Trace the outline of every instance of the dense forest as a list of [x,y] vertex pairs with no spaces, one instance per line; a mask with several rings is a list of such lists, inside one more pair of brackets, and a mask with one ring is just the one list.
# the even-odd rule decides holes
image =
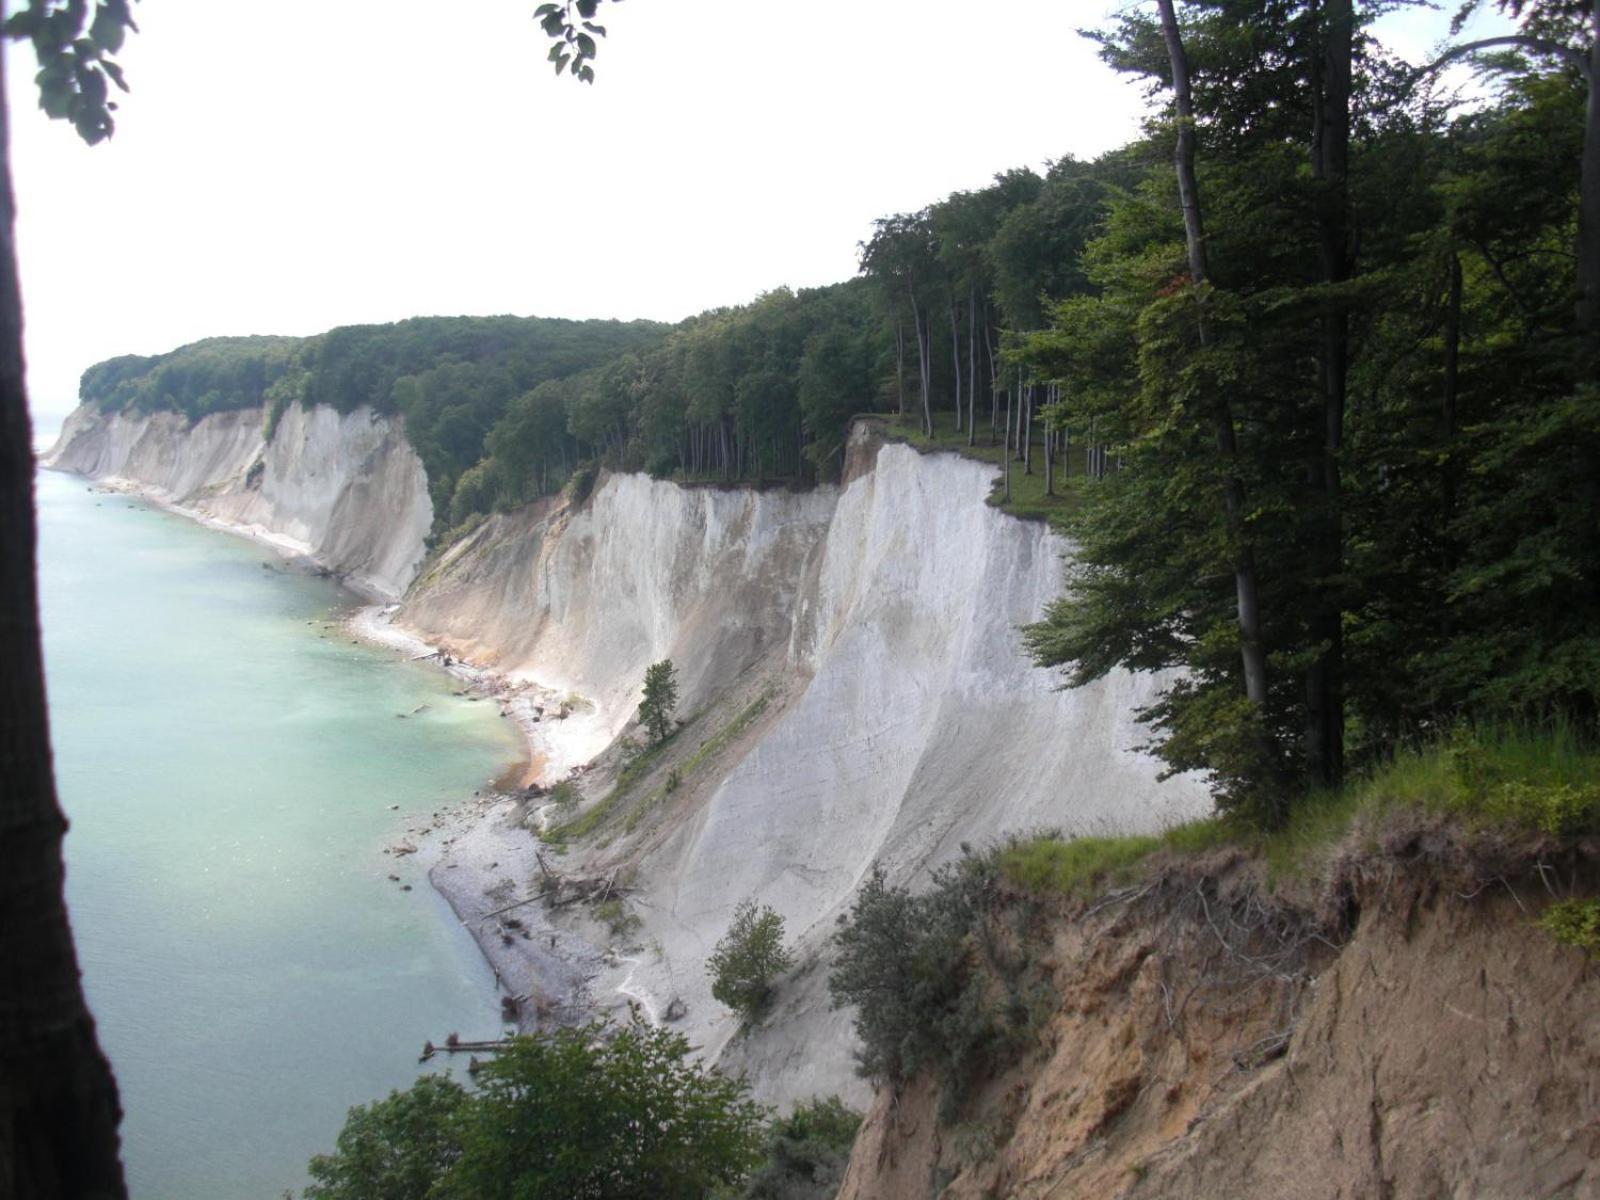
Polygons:
[[1223,806],[1256,825],[1280,823],[1290,797],[1338,783],[1348,769],[1472,716],[1594,718],[1600,688],[1600,422],[1596,391],[1596,214],[1600,161],[1590,77],[1596,37],[1593,15],[1564,1],[1515,8],[1522,32],[1479,49],[1491,100],[1470,106],[1385,50],[1353,4],[1227,0],[1127,15],[1094,36],[1111,67],[1147,80],[1159,111],[1136,142],[1090,163],[1068,157],[876,222],[856,280],[703,314],[675,325],[438,319],[342,329],[311,339],[217,339],[152,359],[114,359],[85,373],[83,399],[105,406],[176,407],[188,413],[300,400],[402,413],[433,485],[439,531],[557,489],[584,460],[681,479],[836,478],[850,415],[885,410],[947,443],[995,444],[1028,465],[1082,449],[1062,519],[1081,550],[1068,595],[1026,634],[1036,658],[1086,682],[1117,666],[1185,671],[1150,713],[1158,751],[1173,768],[1210,771]]

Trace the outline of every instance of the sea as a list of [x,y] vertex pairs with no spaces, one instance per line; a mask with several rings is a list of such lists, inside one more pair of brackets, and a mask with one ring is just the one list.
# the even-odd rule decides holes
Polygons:
[[464,801],[518,755],[516,735],[492,704],[452,694],[457,685],[437,669],[352,640],[340,623],[358,601],[328,580],[288,571],[269,550],[71,476],[42,470],[37,479],[43,629],[58,790],[72,826],[66,841],[67,896],[88,998],[122,1093],[124,1160],[134,1200],[278,1199],[305,1186],[308,1157],[331,1149],[348,1110],[413,1082],[423,1042],[500,1033],[495,982],[467,932],[430,886],[416,856],[385,854],[434,813]]

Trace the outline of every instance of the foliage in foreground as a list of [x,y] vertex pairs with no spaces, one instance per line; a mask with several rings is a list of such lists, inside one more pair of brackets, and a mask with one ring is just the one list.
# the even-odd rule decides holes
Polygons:
[[748,1098],[748,1085],[687,1061],[689,1043],[679,1035],[637,1023],[615,1031],[600,1024],[537,1033],[516,1041],[481,1069],[478,1091],[468,1092],[446,1078],[424,1077],[408,1091],[351,1111],[333,1154],[312,1159],[305,1200],[603,1200],[649,1196],[672,1200],[695,1200],[738,1185],[760,1160],[765,1111]]
[[793,965],[793,955],[783,944],[784,920],[772,907],[764,906],[758,910],[753,899],[747,898],[736,905],[728,932],[720,939],[707,962],[707,972],[713,978],[712,996],[747,1020],[755,1018],[765,1005],[775,980]]
[[740,1200],[830,1200],[838,1193],[861,1120],[861,1114],[845,1105],[836,1095],[799,1104],[790,1116],[773,1120],[768,1128],[764,1160],[739,1194]]

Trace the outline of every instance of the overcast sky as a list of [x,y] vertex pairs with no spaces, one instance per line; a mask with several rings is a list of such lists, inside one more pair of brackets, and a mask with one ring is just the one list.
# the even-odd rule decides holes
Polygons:
[[[255,333],[310,334],[340,324],[458,313],[677,319],[712,306],[741,303],[776,285],[809,286],[847,278],[874,217],[919,207],[1010,167],[1100,153],[1133,137],[1144,105],[1137,87],[1106,70],[1076,31],[1113,11],[1103,0],[880,0],[828,7],[809,0],[630,0],[601,9],[611,36],[602,44],[593,87],[554,77],[543,60],[549,44],[530,17],[538,0],[279,0],[144,0],[122,60],[132,87],[112,142],[92,149],[36,111],[30,49],[7,50],[30,388],[41,419],[70,410],[82,368],[117,353],[157,353],[208,335]],[[1420,56],[1444,30],[1438,15],[1411,12],[1393,40]]]

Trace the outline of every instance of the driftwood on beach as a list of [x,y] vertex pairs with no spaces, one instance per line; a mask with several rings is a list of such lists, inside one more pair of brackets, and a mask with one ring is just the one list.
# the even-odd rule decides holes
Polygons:
[[426,1041],[418,1061],[427,1062],[438,1053],[453,1054],[459,1052],[497,1052],[508,1047],[511,1039],[498,1039],[483,1041],[463,1041],[452,1033],[442,1046],[436,1046],[431,1040]]

